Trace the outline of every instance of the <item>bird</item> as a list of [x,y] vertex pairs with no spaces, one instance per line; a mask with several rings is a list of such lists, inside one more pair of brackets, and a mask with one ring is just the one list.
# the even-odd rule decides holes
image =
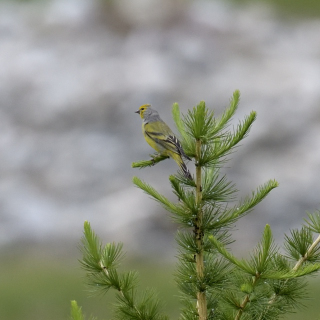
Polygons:
[[142,120],[142,132],[147,143],[161,155],[164,156],[171,157],[177,163],[183,174],[187,179],[193,179],[190,172],[187,167],[183,160],[183,158],[190,160],[192,159],[186,155],[182,147],[180,142],[169,127],[160,117],[158,112],[149,104],[145,104],[140,106],[138,110],[134,112],[139,114]]

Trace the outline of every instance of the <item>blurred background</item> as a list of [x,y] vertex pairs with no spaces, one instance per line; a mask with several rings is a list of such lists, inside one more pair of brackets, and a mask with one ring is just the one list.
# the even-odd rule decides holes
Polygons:
[[[90,298],[86,291],[84,274],[77,261],[81,256],[78,249],[84,221],[88,220],[104,242],[121,241],[128,254],[122,268],[138,270],[143,285],[155,287],[166,302],[165,310],[175,318],[179,313],[177,290],[172,282],[175,257],[174,234],[177,228],[161,207],[132,185],[131,178],[136,174],[172,199],[168,176],[178,170],[173,160],[167,160],[154,167],[141,170],[131,168],[132,162],[149,158],[152,150],[142,138],[140,118],[134,113],[141,104],[150,103],[159,111],[163,119],[174,129],[171,113],[172,103],[178,102],[183,113],[203,99],[218,117],[227,106],[234,90],[240,89],[242,102],[231,125],[235,125],[254,109],[259,115],[249,135],[231,157],[224,171],[239,189],[239,199],[273,177],[281,184],[251,214],[241,220],[234,228],[234,251],[245,256],[260,237],[266,223],[270,224],[278,245],[282,244],[284,234],[301,225],[307,213],[320,209],[320,2],[316,0],[215,1],[149,0],[46,0],[12,1],[0,0],[0,8],[0,220],[0,319],[68,319],[70,300],[76,299],[88,315],[92,313],[102,319],[109,318],[112,295]],[[315,319],[319,314],[319,280],[312,279],[310,300],[306,302],[307,308],[287,319]]]

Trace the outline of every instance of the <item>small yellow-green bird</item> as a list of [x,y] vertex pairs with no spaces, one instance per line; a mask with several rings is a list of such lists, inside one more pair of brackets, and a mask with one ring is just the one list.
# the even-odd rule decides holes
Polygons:
[[150,104],[146,104],[141,106],[137,112],[143,120],[142,125],[142,131],[146,141],[153,148],[161,155],[170,157],[175,160],[178,165],[182,171],[185,177],[192,180],[192,176],[182,158],[183,157],[189,160],[191,160],[185,153],[182,148],[181,144],[172,131],[168,126],[160,117],[157,111],[153,109]]

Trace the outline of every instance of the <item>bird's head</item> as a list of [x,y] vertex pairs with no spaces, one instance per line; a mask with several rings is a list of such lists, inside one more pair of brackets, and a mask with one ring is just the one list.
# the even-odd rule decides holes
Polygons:
[[152,114],[153,110],[151,109],[151,105],[149,104],[145,104],[141,106],[140,106],[138,110],[134,112],[137,113],[138,113],[142,119],[144,119]]

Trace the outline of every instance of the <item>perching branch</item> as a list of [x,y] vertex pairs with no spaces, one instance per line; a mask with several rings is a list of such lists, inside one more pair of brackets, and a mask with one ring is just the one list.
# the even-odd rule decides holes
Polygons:
[[154,166],[157,163],[169,158],[170,157],[162,155],[156,154],[152,155],[150,155],[152,159],[150,160],[144,160],[132,163],[132,168],[142,168]]

